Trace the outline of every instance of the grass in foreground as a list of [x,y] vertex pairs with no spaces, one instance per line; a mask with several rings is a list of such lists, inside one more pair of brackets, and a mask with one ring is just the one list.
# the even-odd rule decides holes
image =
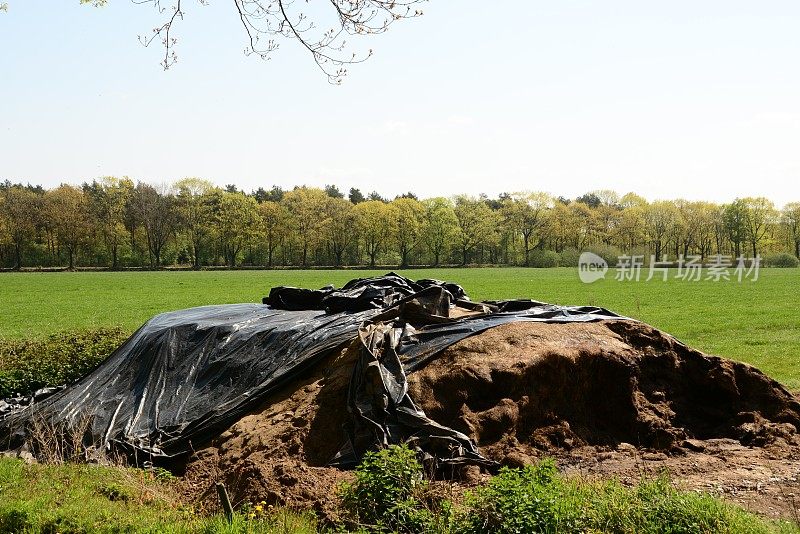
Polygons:
[[[481,268],[477,269],[429,269],[400,271],[404,275],[415,279],[429,277],[451,280],[464,286],[473,299],[531,298],[561,304],[589,304],[602,306],[649,323],[706,352],[751,363],[793,389],[800,389],[800,333],[797,303],[800,299],[800,269],[762,269],[757,282],[713,281],[686,282],[672,278],[667,281],[617,282],[611,270],[605,279],[592,284],[581,284],[576,269]],[[340,285],[352,278],[383,274],[385,270],[291,271],[118,272],[82,273],[2,273],[0,277],[0,338],[39,338],[57,332],[103,327],[121,327],[130,333],[156,313],[200,305],[258,301],[275,285],[318,287],[328,284]]]
[[471,491],[458,504],[437,496],[434,488],[423,479],[421,469],[412,451],[402,447],[393,447],[376,453],[369,453],[357,470],[355,482],[343,490],[343,507],[349,526],[369,526],[378,531],[435,532],[454,534],[525,533],[578,533],[595,532],[618,533],[742,533],[799,532],[796,525],[766,521],[739,508],[707,494],[675,490],[666,476],[640,482],[636,487],[628,488],[615,481],[594,482],[559,474],[554,462],[548,460],[520,469],[504,468],[486,484]]
[[183,504],[169,481],[160,480],[149,472],[134,469],[76,464],[66,464],[57,466],[29,465],[17,459],[0,458],[0,533],[107,533],[136,532],[182,533],[260,533],[317,532],[317,525],[313,517],[280,510],[260,520],[248,520],[243,514],[237,514],[233,524],[229,525],[223,516],[203,517],[196,516],[191,507]]
[[343,522],[337,525],[321,525],[311,515],[248,505],[238,511],[231,525],[222,516],[200,517],[179,500],[171,482],[141,470],[70,464],[54,466],[28,465],[17,459],[0,458],[0,532],[24,533],[145,532],[186,533],[306,533],[326,531],[353,532],[434,532],[442,534],[514,533],[528,532],[567,533],[603,532],[610,533],[727,533],[734,534],[799,533],[797,525],[767,521],[707,494],[677,491],[666,477],[641,482],[637,487],[627,488],[615,481],[597,482],[562,476],[550,460],[521,469],[507,469],[454,503],[447,498],[453,492],[438,490],[424,480],[421,468],[412,451],[398,446],[379,452],[369,454],[358,469],[355,483],[342,489],[341,514]]

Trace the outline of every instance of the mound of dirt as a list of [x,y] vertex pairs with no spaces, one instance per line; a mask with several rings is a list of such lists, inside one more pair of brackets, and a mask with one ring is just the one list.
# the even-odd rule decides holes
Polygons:
[[605,321],[579,324],[514,323],[497,327],[453,345],[423,369],[409,376],[410,394],[429,417],[470,435],[490,458],[505,461],[507,454],[566,449],[587,445],[615,446],[627,442],[641,448],[671,451],[682,448],[689,439],[733,438],[748,446],[794,439],[800,420],[800,403],[778,383],[749,365],[703,354],[646,325],[628,321]]
[[336,351],[324,360],[307,376],[286,385],[266,402],[266,409],[243,418],[224,432],[207,447],[193,454],[186,467],[183,479],[184,492],[196,501],[210,503],[211,509],[217,504],[202,497],[212,492],[216,481],[224,481],[235,506],[243,502],[266,502],[271,505],[283,505],[304,509],[312,509],[329,519],[335,518],[336,488],[353,477],[351,472],[325,466],[334,456],[345,441],[344,423],[347,419],[346,403],[348,387],[358,352],[356,345]]
[[[410,396],[432,420],[468,434],[487,458],[515,467],[545,456],[555,456],[566,469],[585,474],[616,475],[631,482],[646,473],[668,467],[686,487],[718,491],[756,510],[773,515],[790,515],[800,473],[800,402],[782,386],[751,366],[701,353],[642,323],[621,320],[580,323],[517,322],[496,327],[450,346],[428,364],[408,376]],[[266,408],[241,419],[204,449],[196,452],[185,467],[185,492],[198,500],[213,490],[214,481],[224,480],[235,502],[257,501],[315,509],[324,517],[334,518],[337,486],[352,477],[352,473],[325,466],[345,442],[347,388],[359,347],[355,343],[328,357],[307,376],[284,387],[265,403]],[[465,485],[489,476],[473,466],[459,473]]]

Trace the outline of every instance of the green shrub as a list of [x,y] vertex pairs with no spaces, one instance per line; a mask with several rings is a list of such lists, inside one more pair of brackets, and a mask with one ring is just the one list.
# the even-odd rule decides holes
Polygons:
[[564,267],[578,267],[579,263],[580,256],[581,252],[574,248],[566,248],[560,253],[559,266]]
[[554,251],[548,250],[534,250],[530,252],[529,261],[530,266],[540,268],[559,267],[560,255]]
[[468,533],[566,532],[580,532],[583,523],[582,508],[571,498],[568,485],[563,482],[553,461],[548,460],[520,469],[504,468],[483,487],[478,489],[467,498],[467,511],[459,525],[458,531]]
[[104,360],[127,338],[128,334],[119,328],[105,328],[95,330],[76,332],[65,332],[51,335],[43,339],[26,340],[0,339],[0,398],[7,397],[18,393],[29,394],[40,388],[72,383],[94,369]]
[[341,491],[342,504],[348,527],[358,526],[377,531],[408,532],[419,532],[430,531],[435,521],[433,514],[424,505],[420,497],[426,488],[428,483],[423,479],[423,471],[413,451],[405,446],[392,446],[378,452],[368,452],[356,470],[356,480],[351,484],[345,484]]
[[611,269],[618,263],[620,257],[623,253],[619,248],[609,245],[599,244],[588,247],[587,251],[594,253],[604,259]]
[[784,253],[778,253],[774,254],[769,254],[764,257],[762,261],[762,264],[767,267],[790,268],[795,268],[800,266],[800,260],[792,254]]

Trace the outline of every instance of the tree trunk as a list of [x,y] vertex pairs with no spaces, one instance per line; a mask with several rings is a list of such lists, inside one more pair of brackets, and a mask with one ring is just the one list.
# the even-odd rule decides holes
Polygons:
[[230,254],[229,255],[229,267],[234,268],[236,267],[236,259],[238,255],[239,250],[241,250],[241,247],[231,246],[229,250]]
[[21,246],[19,243],[15,243],[15,264],[14,269],[16,270],[20,270],[22,266],[21,255]]
[[529,253],[530,249],[529,244],[530,234],[523,233],[524,244],[525,254],[525,266],[529,266]]
[[132,254],[134,254],[136,250],[135,227],[130,230],[130,242]]
[[199,253],[200,255],[199,247],[195,244],[193,247],[193,257],[194,269],[199,271],[200,267],[200,262]]
[[401,262],[400,267],[403,268],[408,266],[407,255],[408,257],[408,251],[405,247],[401,247]]

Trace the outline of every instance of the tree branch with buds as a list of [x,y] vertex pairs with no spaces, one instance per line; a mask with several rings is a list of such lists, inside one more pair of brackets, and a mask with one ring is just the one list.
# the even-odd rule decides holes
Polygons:
[[[391,24],[399,20],[418,17],[424,13],[416,7],[428,0],[232,0],[247,37],[246,54],[268,59],[279,48],[281,40],[295,40],[312,55],[313,60],[331,84],[340,84],[346,75],[348,66],[366,61],[372,55],[372,51],[354,51],[347,38],[380,34],[387,31]],[[164,47],[165,55],[161,63],[164,69],[169,69],[176,61],[174,25],[184,19],[185,12],[183,6],[188,0],[131,0],[134,4],[152,4],[160,14],[165,15],[164,23],[154,28],[148,36],[139,36],[140,42],[146,47],[157,41]],[[81,4],[105,5],[108,0],[80,0]],[[199,5],[207,5],[209,0],[196,0]]]

